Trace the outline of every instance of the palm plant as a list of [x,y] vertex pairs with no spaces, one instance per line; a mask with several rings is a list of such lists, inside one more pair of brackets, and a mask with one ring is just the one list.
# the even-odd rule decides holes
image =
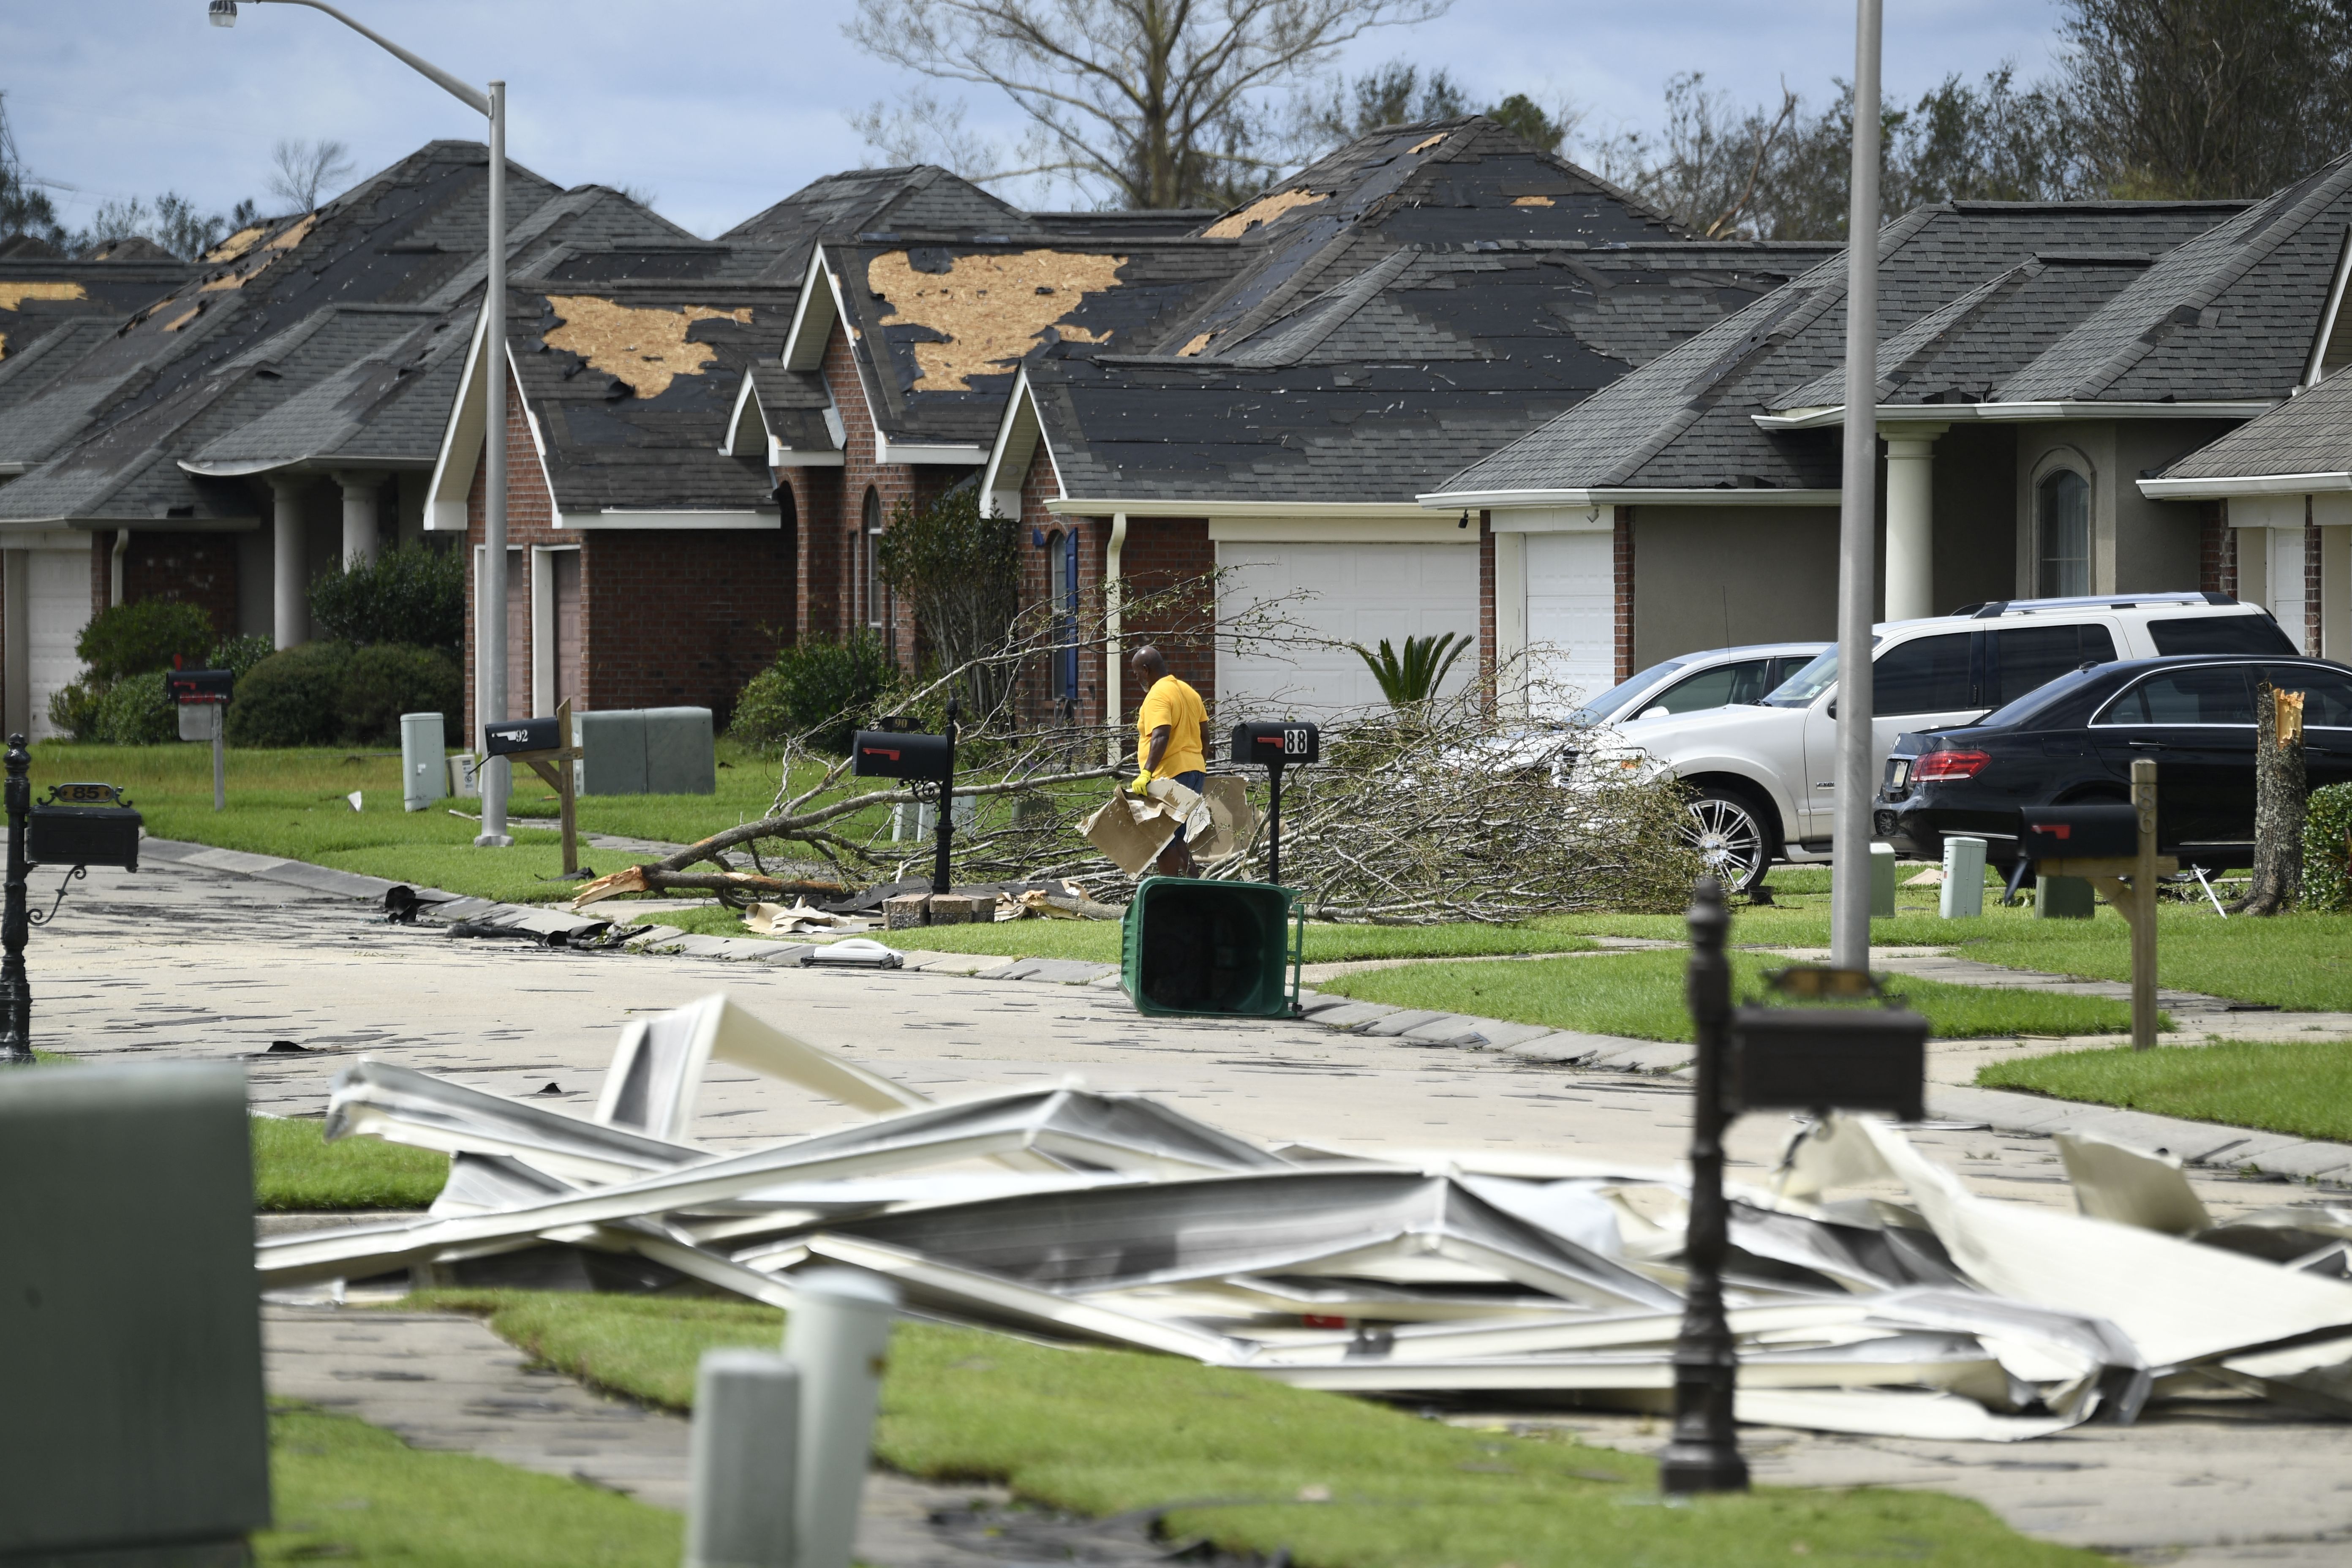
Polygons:
[[1349,645],[1367,664],[1391,708],[1402,711],[1420,706],[1435,694],[1455,661],[1473,646],[1471,638],[1451,632],[1437,636],[1405,638],[1401,658],[1387,639],[1381,640],[1377,654],[1358,644]]

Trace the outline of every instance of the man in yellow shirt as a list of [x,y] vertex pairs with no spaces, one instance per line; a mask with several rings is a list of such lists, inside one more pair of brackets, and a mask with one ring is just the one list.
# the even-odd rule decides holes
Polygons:
[[[1154,646],[1138,647],[1130,664],[1145,694],[1139,711],[1138,776],[1132,787],[1140,795],[1154,778],[1171,779],[1197,793],[1204,791],[1206,782],[1204,748],[1207,726],[1206,708],[1197,689],[1170,673],[1166,659]],[[1154,867],[1163,875],[1189,876],[1195,867],[1184,834],[1179,832]]]

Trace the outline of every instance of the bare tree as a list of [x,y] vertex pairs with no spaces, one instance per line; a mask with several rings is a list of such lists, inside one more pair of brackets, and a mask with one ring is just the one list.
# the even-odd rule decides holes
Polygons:
[[274,147],[274,171],[268,188],[299,212],[317,208],[322,190],[329,190],[354,171],[346,144],[336,139],[280,139]]
[[[1266,151],[1276,92],[1328,63],[1337,49],[1373,27],[1425,21],[1444,13],[1450,0],[858,0],[858,14],[844,31],[866,51],[937,79],[992,88],[1006,95],[1041,139],[1040,155],[1027,166],[992,171],[991,178],[1062,175],[1102,191],[1130,208],[1171,207],[1226,201],[1235,189],[1263,184],[1276,165]],[[868,116],[868,139],[881,141],[905,116],[884,109]]]

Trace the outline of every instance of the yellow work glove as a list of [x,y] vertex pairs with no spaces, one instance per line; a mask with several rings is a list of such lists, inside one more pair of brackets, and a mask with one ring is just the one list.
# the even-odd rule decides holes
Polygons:
[[1139,772],[1131,787],[1133,792],[1139,795],[1147,794],[1149,785],[1154,776],[1149,772]]

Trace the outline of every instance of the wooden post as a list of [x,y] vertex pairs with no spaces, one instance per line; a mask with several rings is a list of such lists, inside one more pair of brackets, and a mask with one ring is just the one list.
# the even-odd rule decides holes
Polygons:
[[2136,1051],[2155,1047],[2158,1019],[2157,995],[2158,763],[2152,759],[2136,759],[2131,765],[2131,799],[2138,819],[2137,863],[2133,879],[2130,912],[2132,972],[2131,991],[2132,1042]]
[[563,877],[572,879],[579,874],[576,825],[576,809],[574,762],[583,753],[573,743],[572,700],[567,697],[559,704],[557,711],[559,747],[551,752],[516,753],[512,760],[524,762],[558,794]]

